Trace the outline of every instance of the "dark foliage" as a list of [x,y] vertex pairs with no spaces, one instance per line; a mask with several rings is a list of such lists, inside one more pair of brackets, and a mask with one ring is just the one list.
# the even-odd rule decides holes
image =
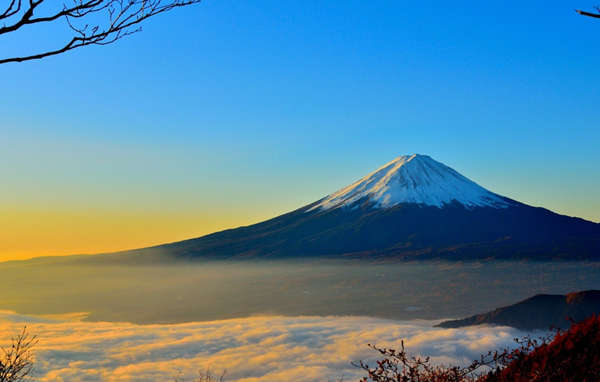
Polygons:
[[443,366],[433,365],[428,358],[408,356],[402,343],[400,350],[380,348],[369,345],[383,355],[383,359],[377,361],[374,367],[362,362],[358,364],[368,375],[360,381],[387,382],[591,382],[600,380],[600,317],[594,316],[584,321],[573,325],[566,332],[557,332],[554,338],[533,339],[529,337],[516,340],[518,345],[516,349],[489,353],[467,366]]
[[491,373],[481,380],[484,382],[594,382],[600,380],[600,319],[597,315],[574,325],[566,332],[557,334],[553,341],[549,343],[544,343],[534,348],[531,352],[523,351],[515,353],[513,361],[504,368]]

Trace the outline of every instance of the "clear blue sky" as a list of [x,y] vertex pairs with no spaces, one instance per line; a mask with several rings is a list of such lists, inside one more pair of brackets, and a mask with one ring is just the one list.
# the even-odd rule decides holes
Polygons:
[[[593,9],[594,1],[464,2],[431,1],[415,2],[380,1],[210,1],[149,20],[143,32],[111,46],[86,48],[39,61],[0,66],[2,84],[0,139],[0,207],[27,211],[29,218],[52,226],[63,210],[78,216],[103,216],[106,231],[117,217],[141,230],[117,245],[133,247],[205,233],[215,229],[250,223],[300,206],[330,193],[399,155],[410,153],[429,154],[493,191],[527,203],[596,221],[600,220],[600,48],[600,21],[576,15],[574,7]],[[0,40],[1,52],[24,52],[30,47],[58,42],[59,31],[37,34],[35,28],[21,36]],[[167,236],[144,236],[146,214],[156,213],[168,228],[153,227]],[[90,237],[106,232],[82,219],[76,226]],[[60,253],[62,246],[39,240],[45,247],[35,253]],[[28,251],[15,244],[4,253]],[[19,240],[36,241],[22,232]],[[98,251],[111,247],[98,243]]]

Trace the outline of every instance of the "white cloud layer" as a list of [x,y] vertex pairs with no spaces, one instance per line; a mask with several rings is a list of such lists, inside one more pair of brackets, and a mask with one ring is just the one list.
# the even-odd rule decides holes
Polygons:
[[199,371],[209,368],[215,372],[227,369],[227,381],[253,382],[282,381],[297,381],[306,382],[335,380],[343,375],[345,381],[357,380],[364,374],[349,363],[353,361],[371,359],[377,355],[365,345],[372,343],[384,346],[398,346],[402,338],[409,352],[431,355],[435,361],[444,363],[467,362],[490,350],[511,345],[514,338],[523,334],[513,329],[504,327],[473,327],[461,329],[447,329],[433,328],[431,321],[395,321],[364,317],[254,317],[216,321],[158,325],[140,325],[125,323],[72,321],[67,319],[80,316],[52,317],[35,317],[20,315],[6,311],[0,311],[0,344],[5,345],[26,323],[30,333],[37,335],[35,379],[39,381],[172,381],[178,376],[190,381]]

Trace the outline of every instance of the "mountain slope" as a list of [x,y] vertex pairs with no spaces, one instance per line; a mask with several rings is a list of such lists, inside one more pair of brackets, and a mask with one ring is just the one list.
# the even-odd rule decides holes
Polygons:
[[504,325],[526,330],[539,329],[545,330],[553,327],[565,329],[570,326],[569,318],[577,322],[581,321],[595,314],[600,314],[600,290],[592,290],[560,295],[547,295],[543,294],[537,295],[510,306],[499,308],[490,312],[473,316],[463,319],[443,322],[436,326],[447,328],[455,328],[467,326],[487,324]]
[[545,209],[532,207],[490,192],[448,167],[426,156],[413,155],[400,157],[351,185],[318,201],[294,211],[254,225],[218,232],[198,238],[132,252],[165,254],[179,258],[268,258],[314,256],[393,257],[408,259],[467,259],[482,258],[587,259],[600,257],[600,225],[580,219],[559,215]]

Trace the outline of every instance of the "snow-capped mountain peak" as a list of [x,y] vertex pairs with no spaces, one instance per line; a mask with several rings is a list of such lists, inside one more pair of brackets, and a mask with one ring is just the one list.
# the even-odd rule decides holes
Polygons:
[[327,196],[309,210],[321,209],[325,210],[345,206],[349,206],[360,200],[367,198],[378,208],[387,208],[403,203],[412,203],[438,207],[442,207],[453,202],[458,202],[468,208],[481,207],[505,208],[512,204],[509,200],[489,191],[450,168],[426,155],[413,154],[400,156],[359,180],[348,186],[334,193]]

